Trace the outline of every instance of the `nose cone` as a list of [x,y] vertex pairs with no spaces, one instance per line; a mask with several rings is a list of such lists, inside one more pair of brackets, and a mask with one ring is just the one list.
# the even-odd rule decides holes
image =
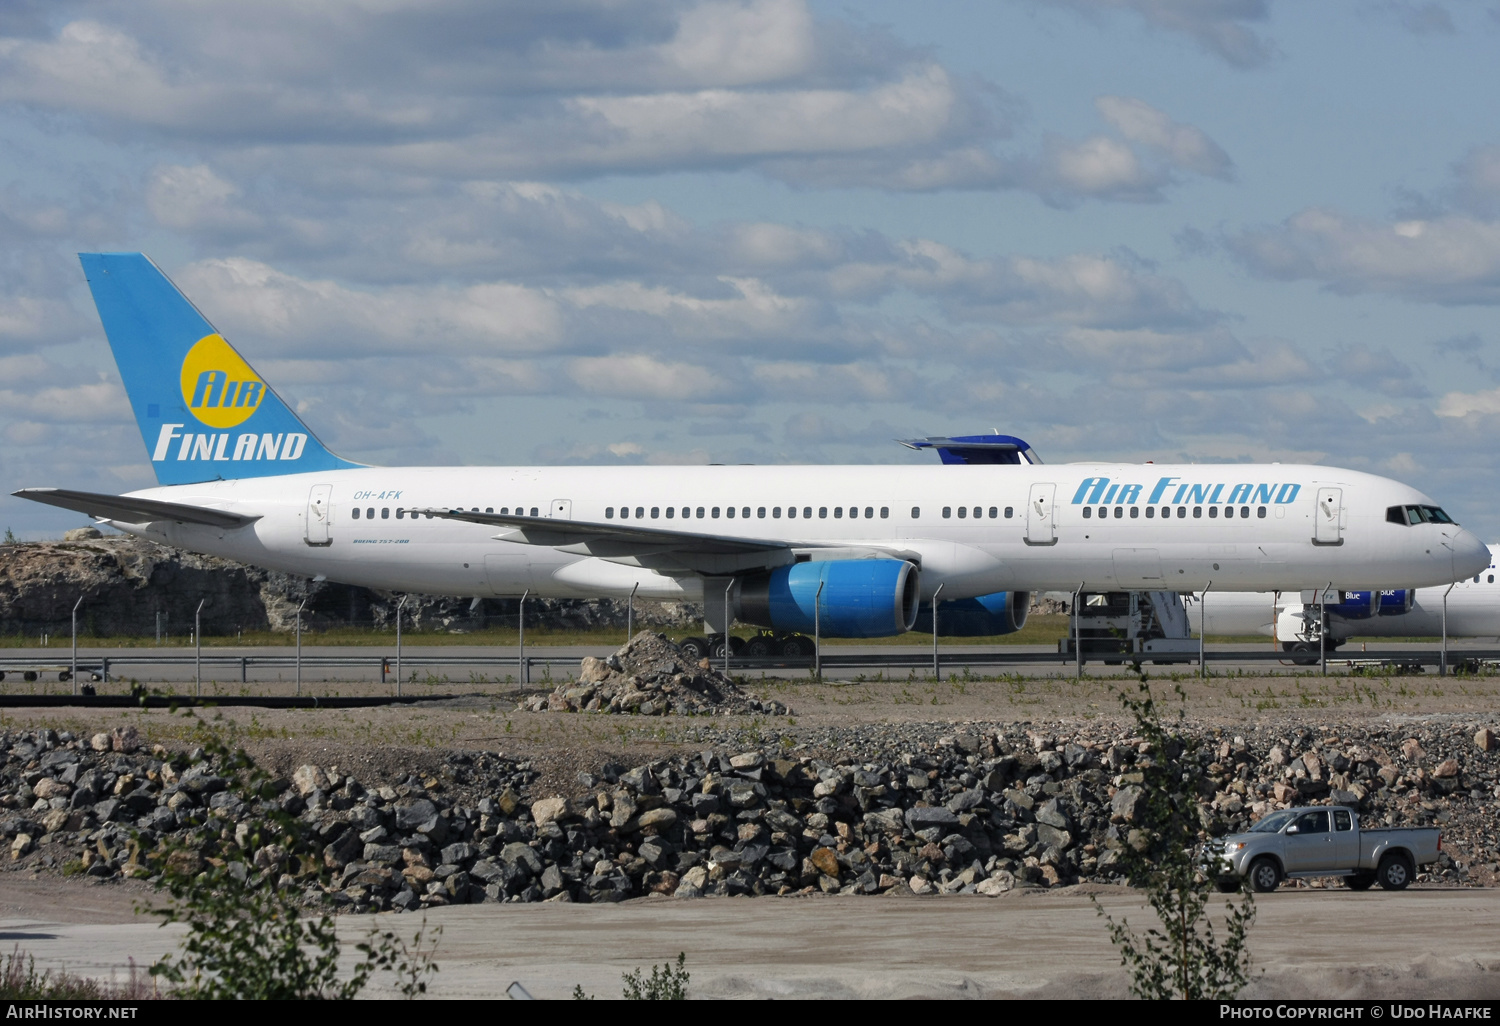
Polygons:
[[1492,555],[1487,545],[1468,529],[1461,529],[1453,543],[1453,565],[1455,578],[1469,577],[1480,573],[1488,568],[1492,562]]

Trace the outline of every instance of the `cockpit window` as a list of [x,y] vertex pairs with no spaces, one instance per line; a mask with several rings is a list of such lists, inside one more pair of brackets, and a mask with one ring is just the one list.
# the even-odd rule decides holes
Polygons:
[[1441,507],[1425,505],[1410,505],[1388,507],[1386,518],[1387,522],[1406,525],[1414,525],[1426,523],[1457,524]]

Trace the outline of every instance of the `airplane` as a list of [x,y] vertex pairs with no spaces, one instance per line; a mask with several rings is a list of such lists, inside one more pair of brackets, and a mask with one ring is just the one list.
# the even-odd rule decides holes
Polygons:
[[[1264,634],[1272,637],[1287,651],[1306,654],[1318,650],[1320,629],[1326,630],[1325,646],[1332,651],[1353,637],[1438,637],[1445,632],[1449,638],[1500,638],[1500,588],[1493,554],[1488,567],[1449,586],[1361,591],[1332,592],[1324,596],[1324,628],[1320,628],[1318,592],[1211,594],[1204,608],[1208,633],[1224,635]],[[1490,547],[1492,554],[1500,551],[1498,544]]]
[[949,466],[374,467],[334,455],[154,263],[142,253],[83,253],[80,260],[160,486],[117,495],[58,488],[24,488],[14,495],[87,514],[122,531],[165,544],[296,574],[389,591],[484,597],[640,597],[702,601],[707,632],[720,652],[735,619],[789,636],[864,638],[899,635],[913,628],[924,605],[938,601],[940,631],[950,609],[991,635],[1020,629],[1033,590],[1295,591],[1328,586],[1351,590],[1446,584],[1486,569],[1490,551],[1428,496],[1400,482],[1361,472],[1314,465],[1043,464],[1029,446],[992,442],[987,456]]

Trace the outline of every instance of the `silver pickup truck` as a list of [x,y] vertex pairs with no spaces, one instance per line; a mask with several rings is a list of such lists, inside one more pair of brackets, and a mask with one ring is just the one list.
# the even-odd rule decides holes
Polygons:
[[1259,820],[1248,831],[1223,838],[1218,851],[1218,882],[1221,890],[1236,890],[1245,879],[1255,892],[1273,891],[1284,878],[1343,877],[1350,888],[1363,891],[1375,883],[1388,890],[1402,890],[1414,879],[1417,867],[1437,861],[1441,851],[1441,837],[1438,828],[1382,828],[1361,830],[1357,813],[1348,807],[1327,807],[1282,809]]

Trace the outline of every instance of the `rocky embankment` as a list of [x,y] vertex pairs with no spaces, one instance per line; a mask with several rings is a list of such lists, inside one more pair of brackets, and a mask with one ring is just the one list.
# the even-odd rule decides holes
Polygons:
[[534,696],[520,702],[519,710],[542,711],[621,713],[648,715],[789,714],[789,708],[774,700],[761,700],[743,690],[733,679],[713,668],[709,659],[692,662],[666,636],[642,631],[606,659],[584,657],[577,680],[560,682],[551,694]]
[[[495,901],[615,901],[652,894],[677,897],[805,892],[998,894],[1014,887],[1116,881],[1116,856],[1140,811],[1139,740],[1117,723],[1081,726],[909,724],[832,728],[767,735],[710,726],[701,731],[702,751],[630,767],[607,763],[579,775],[571,794],[536,794],[537,769],[497,753],[453,752],[434,776],[387,782],[354,779],[336,766],[304,765],[275,786],[275,805],[306,822],[321,864],[290,862],[277,847],[242,854],[281,883],[353,911]],[[1444,858],[1418,878],[1450,884],[1491,884],[1497,868],[1496,814],[1500,793],[1496,735],[1483,725],[1427,722],[1417,725],[1288,726],[1199,733],[1200,811],[1206,832],[1224,834],[1284,805],[1336,802],[1358,805],[1369,823],[1407,825],[1436,823],[1444,827]],[[131,732],[80,737],[44,730],[0,735],[0,821],[15,868],[150,877],[156,872],[151,854],[193,825],[208,824],[221,840],[199,855],[221,858],[246,838],[240,825],[254,810],[198,751],[139,750]]]
[[[304,600],[303,626],[311,631],[346,626],[381,629],[392,627],[399,595],[325,581],[319,581],[165,547],[129,536],[103,535],[95,528],[68,531],[68,540],[0,546],[0,635],[68,635],[73,607],[81,596],[80,629],[85,635],[153,637],[159,629],[169,637],[184,637],[192,628],[198,604],[203,600],[202,625],[206,635],[233,635],[240,631],[294,631],[297,608]],[[468,632],[499,625],[514,626],[518,602],[514,599],[485,599],[475,608],[471,598],[415,595],[409,596],[402,612],[405,628]],[[614,600],[532,599],[526,603],[527,628],[560,630],[625,629],[628,603]],[[637,600],[633,620],[641,627],[685,627],[701,623],[701,610],[693,604]]]

